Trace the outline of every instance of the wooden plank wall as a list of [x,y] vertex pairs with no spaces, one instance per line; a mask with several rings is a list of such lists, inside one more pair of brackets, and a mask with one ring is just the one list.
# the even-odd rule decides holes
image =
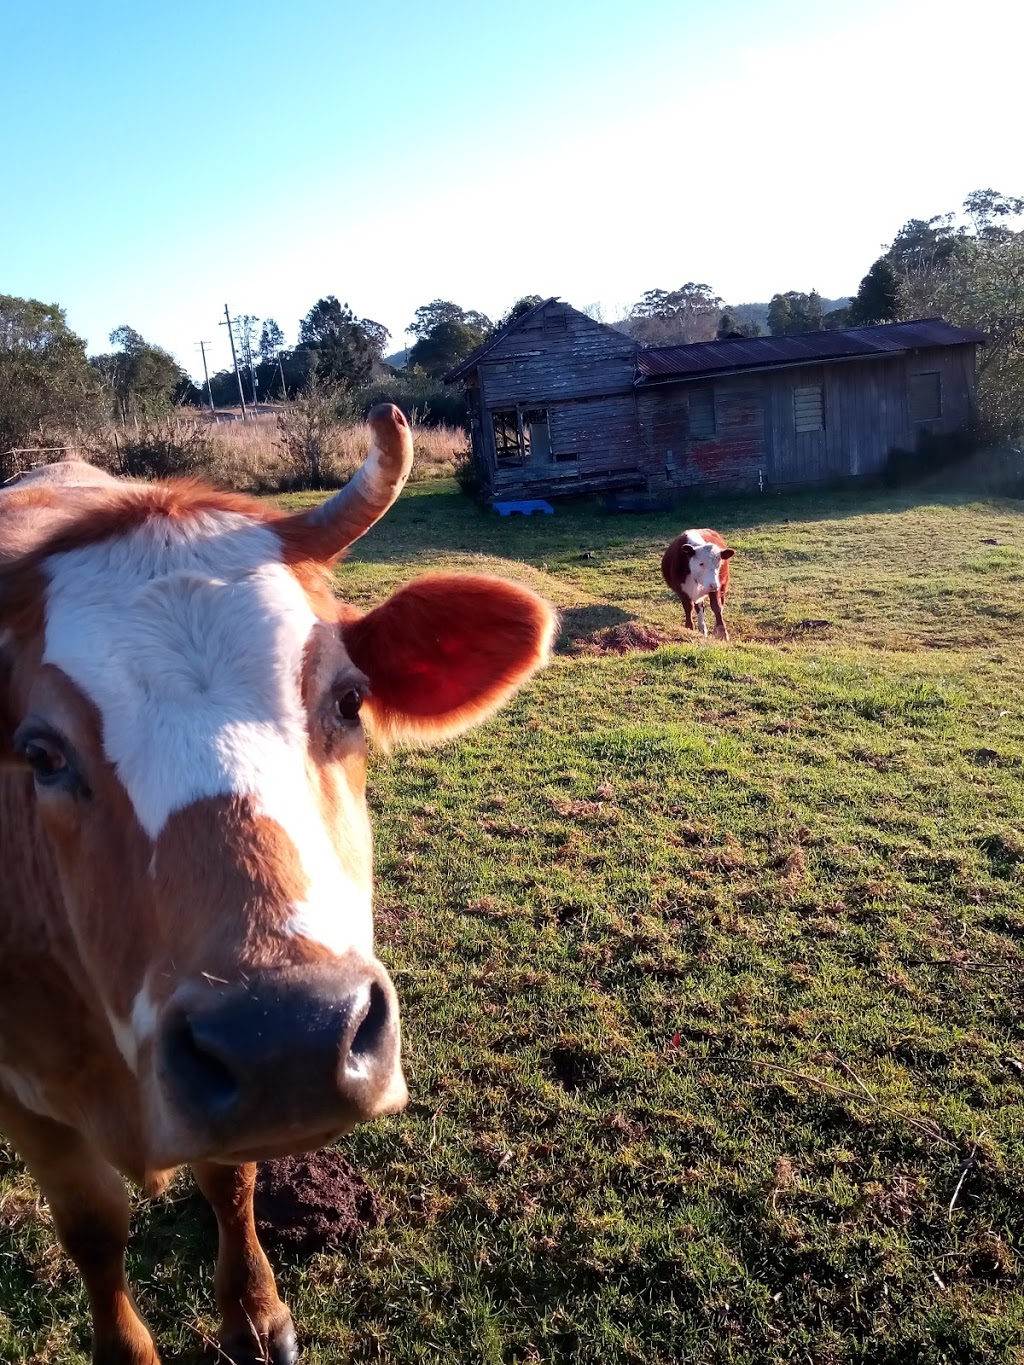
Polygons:
[[694,384],[663,385],[641,390],[638,399],[641,426],[645,447],[645,468],[653,487],[708,485],[738,488],[756,486],[765,462],[763,382],[760,377],[739,374],[715,381],[715,437],[703,440],[692,440],[689,430],[689,392]]
[[[885,463],[889,450],[903,441],[906,430],[906,374],[902,355],[881,358],[783,370],[765,376],[768,385],[767,404],[771,457],[768,474],[772,484],[800,485],[877,474]],[[824,394],[824,427],[822,431],[798,433],[795,428],[794,389],[820,383]]]
[[939,433],[956,432],[969,421],[974,411],[976,383],[976,348],[970,344],[957,346],[924,349],[909,354],[906,358],[907,377],[920,373],[937,372],[941,375],[941,417],[936,420],[913,424],[914,432],[910,435],[909,444],[913,445],[917,430],[922,428]]
[[[557,399],[577,399],[631,391],[635,372],[636,347],[631,338],[591,319],[564,304],[555,302],[543,309],[529,324],[515,330],[482,359],[479,368],[486,404],[491,409],[526,403],[541,405]],[[563,318],[566,324],[565,332],[545,330]]]
[[602,472],[638,471],[640,454],[634,395],[630,393],[576,402],[549,403],[547,407],[552,455],[575,455],[575,459],[559,460],[543,458],[527,461],[522,467],[498,467],[495,474],[495,487],[504,491],[517,486],[551,481],[572,482]]

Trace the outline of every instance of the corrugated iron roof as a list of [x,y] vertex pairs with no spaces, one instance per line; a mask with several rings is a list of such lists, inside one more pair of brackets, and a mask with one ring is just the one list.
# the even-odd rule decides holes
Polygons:
[[954,326],[938,317],[912,321],[833,331],[820,331],[780,337],[739,338],[667,347],[653,347],[640,350],[638,357],[639,382],[804,363],[813,363],[903,352],[919,348],[968,343],[984,343],[987,339],[984,333],[973,329]]

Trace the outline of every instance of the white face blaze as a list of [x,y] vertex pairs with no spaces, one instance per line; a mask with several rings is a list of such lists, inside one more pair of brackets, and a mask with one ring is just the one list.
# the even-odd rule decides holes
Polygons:
[[685,533],[687,543],[695,547],[695,551],[690,558],[689,571],[683,588],[693,601],[705,598],[711,592],[716,592],[720,590],[721,550],[717,545],[706,542],[698,530],[690,530]]
[[[309,774],[307,717],[300,690],[304,651],[318,620],[299,582],[283,562],[276,533],[236,513],[210,511],[177,523],[158,516],[118,537],[50,558],[44,660],[62,669],[100,711],[105,748],[148,836],[156,841],[170,816],[207,797],[249,797],[257,814],[275,822],[288,835],[308,886],[304,902],[294,905],[289,931],[320,941],[338,954],[352,948],[368,956],[373,952],[370,876],[342,866]],[[367,818],[362,803],[350,798],[343,816],[365,831]],[[346,784],[338,783],[340,799],[345,800]]]

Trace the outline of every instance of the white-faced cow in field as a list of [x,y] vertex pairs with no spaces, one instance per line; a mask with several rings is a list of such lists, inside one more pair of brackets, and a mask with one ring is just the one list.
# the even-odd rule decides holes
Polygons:
[[412,438],[402,413],[387,404],[371,413],[373,448],[357,476],[319,508],[290,514],[195,483],[126,484],[76,461],[40,472],[0,493],[0,1124],[48,1199],[60,1240],[83,1274],[92,1309],[95,1362],[155,1365],[157,1350],[133,1303],[123,1272],[130,1208],[122,1176],[157,1192],[177,1165],[190,1164],[220,1226],[216,1287],[225,1359],[290,1363],[297,1355],[292,1322],[255,1235],[252,1204],[256,1160],[315,1148],[406,1103],[396,992],[374,949],[364,727],[386,744],[453,736],[496,710],[546,658],[555,620],[548,606],[526,589],[488,577],[433,575],[417,580],[365,615],[339,602],[330,591],[329,566],[393,504],[412,466]]
[[672,541],[665,551],[662,560],[662,574],[667,585],[683,602],[687,628],[693,629],[693,613],[696,608],[697,628],[706,638],[705,601],[709,602],[715,617],[715,637],[728,641],[729,637],[723,613],[723,608],[729,585],[729,561],[735,552],[716,531],[707,528],[688,530]]

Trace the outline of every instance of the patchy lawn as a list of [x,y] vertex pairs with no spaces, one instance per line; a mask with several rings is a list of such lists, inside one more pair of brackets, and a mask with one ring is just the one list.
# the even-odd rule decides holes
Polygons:
[[[354,1135],[344,1147],[374,1187],[388,1215],[355,1252],[279,1266],[311,1365],[347,1360],[409,1362],[904,1362],[965,1365],[1024,1360],[1024,1049],[1020,968],[1024,921],[1024,504],[850,494],[710,502],[647,518],[607,517],[589,505],[526,521],[484,514],[445,484],[415,485],[338,572],[344,593],[368,605],[423,568],[452,566],[522,578],[563,609],[563,631],[556,663],[494,722],[446,748],[375,759],[370,783],[378,843],[378,939],[402,998],[411,1109]],[[14,1161],[0,1162],[0,1360],[84,1363],[85,1300]],[[182,1178],[169,1199],[140,1209],[130,1262],[139,1298],[171,1361],[187,1361],[214,1326],[211,1228]],[[684,526],[711,524],[735,543],[729,646],[694,643],[658,573],[662,547]],[[599,653],[588,642],[596,632],[633,621],[670,641],[652,652]]]

